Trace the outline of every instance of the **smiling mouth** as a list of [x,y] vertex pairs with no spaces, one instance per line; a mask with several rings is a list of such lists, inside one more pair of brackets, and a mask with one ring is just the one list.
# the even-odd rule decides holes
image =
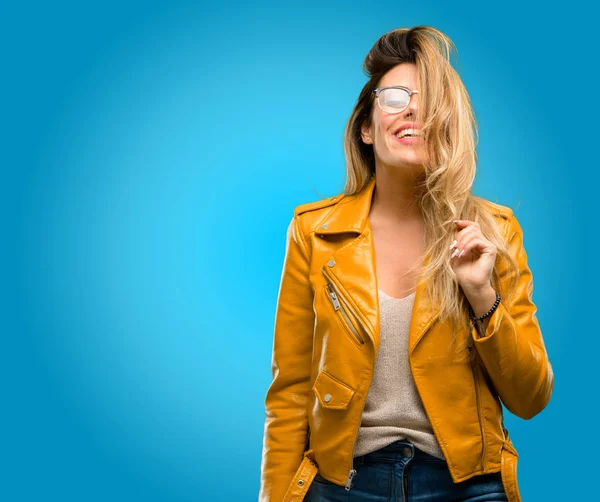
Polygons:
[[397,136],[393,135],[395,141],[405,144],[412,144],[418,142],[423,141],[423,138],[420,136],[406,136],[399,138]]

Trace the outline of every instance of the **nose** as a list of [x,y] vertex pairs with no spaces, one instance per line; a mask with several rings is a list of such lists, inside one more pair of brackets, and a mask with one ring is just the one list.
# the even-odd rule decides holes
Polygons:
[[417,102],[419,98],[419,93],[413,93],[411,96],[409,103],[406,109],[402,112],[405,117],[412,117],[416,116],[417,110]]

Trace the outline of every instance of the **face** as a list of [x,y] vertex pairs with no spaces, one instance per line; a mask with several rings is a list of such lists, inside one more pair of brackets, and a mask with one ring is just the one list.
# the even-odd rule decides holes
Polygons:
[[[377,103],[377,98],[373,96],[372,124],[363,124],[362,131],[362,139],[364,143],[373,145],[377,165],[383,164],[389,166],[417,171],[421,170],[425,153],[424,141],[421,137],[400,139],[394,134],[400,127],[410,123],[418,127],[416,123],[416,113],[420,94],[413,94],[406,109],[398,113],[390,114],[384,112]],[[402,63],[388,71],[381,80],[378,87],[401,85],[413,90],[419,90],[417,69],[413,63]]]

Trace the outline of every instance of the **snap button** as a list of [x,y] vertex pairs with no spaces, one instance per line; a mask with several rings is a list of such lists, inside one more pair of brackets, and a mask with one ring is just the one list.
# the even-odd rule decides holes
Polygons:
[[321,227],[321,228],[326,229],[328,228],[328,225],[327,224],[323,224]]
[[330,394],[326,394],[323,398],[324,401],[328,403],[331,399],[331,395]]
[[406,447],[404,449],[403,447],[402,453],[405,457],[410,458],[412,457],[412,451],[410,448]]
[[333,267],[335,264],[336,263],[335,260],[333,260],[333,259],[329,261],[328,264],[329,267]]

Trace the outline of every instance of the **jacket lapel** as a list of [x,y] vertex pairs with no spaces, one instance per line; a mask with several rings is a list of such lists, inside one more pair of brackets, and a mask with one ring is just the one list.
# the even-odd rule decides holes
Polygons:
[[[379,345],[380,315],[374,244],[369,220],[369,216],[375,185],[375,176],[373,176],[358,194],[344,196],[320,224],[317,234],[324,236],[343,233],[355,234],[355,238],[335,251],[321,267],[326,268],[338,279],[350,301],[354,303],[358,314],[363,320],[377,352]],[[419,279],[414,301],[409,336],[409,355],[418,343],[439,316],[439,309],[432,304],[427,295],[425,282]],[[425,265],[430,260],[426,256]]]

